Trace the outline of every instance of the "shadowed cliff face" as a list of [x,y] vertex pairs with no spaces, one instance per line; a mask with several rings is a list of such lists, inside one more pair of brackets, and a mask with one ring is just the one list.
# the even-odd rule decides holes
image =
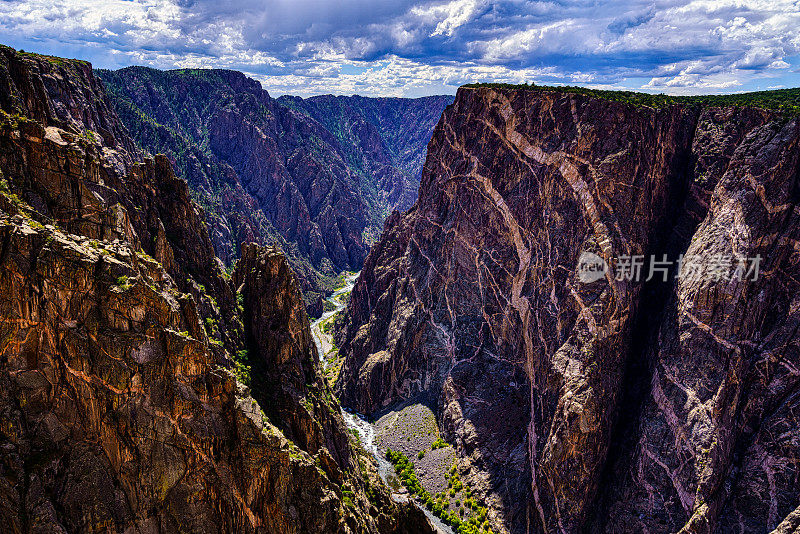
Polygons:
[[348,468],[358,467],[352,460],[348,435],[338,407],[322,377],[317,351],[312,339],[306,310],[296,286],[295,278],[282,254],[273,249],[261,249],[253,244],[246,244],[232,280],[242,294],[250,363],[252,367],[253,379],[252,388],[254,396],[264,408],[267,416],[283,430],[286,437],[296,442],[303,449],[315,452],[325,448],[334,456],[338,465]]
[[[283,255],[250,245],[232,283],[223,276],[200,210],[191,200],[186,182],[176,178],[166,157],[142,158],[110,109],[103,89],[87,63],[19,53],[3,46],[0,50],[0,396],[0,520],[10,532],[95,532],[118,531],[173,532],[427,532],[431,528],[417,508],[393,504],[364,451],[349,441],[337,403],[319,373],[303,303]],[[253,393],[232,374],[233,359],[250,366]],[[255,340],[265,342],[241,361]]]
[[450,96],[410,100],[319,97],[307,100],[290,97],[273,100],[259,83],[238,72],[219,70],[190,70],[163,71],[133,66],[116,71],[97,71],[109,89],[115,108],[139,145],[148,151],[167,154],[206,209],[206,217],[217,254],[229,265],[238,255],[239,244],[251,241],[278,244],[287,254],[293,269],[297,272],[308,304],[314,304],[314,314],[321,314],[321,294],[333,288],[332,278],[343,270],[358,271],[388,209],[407,209],[414,201],[427,139]]
[[[347,358],[337,387],[343,404],[368,414],[403,399],[424,397],[438,404],[438,417],[460,453],[462,472],[491,504],[494,527],[514,532],[639,531],[659,532],[770,531],[798,505],[798,436],[795,405],[798,394],[795,300],[798,156],[798,124],[765,112],[746,108],[637,107],[574,94],[503,89],[461,89],[434,132],[416,205],[408,213],[390,217],[355,286],[338,341]],[[623,256],[668,254],[674,262],[681,255],[708,276],[664,283],[637,281],[606,276],[587,284],[577,277],[578,259],[585,250],[616,266]],[[714,256],[748,257],[763,256],[761,278],[737,280],[713,279]]]

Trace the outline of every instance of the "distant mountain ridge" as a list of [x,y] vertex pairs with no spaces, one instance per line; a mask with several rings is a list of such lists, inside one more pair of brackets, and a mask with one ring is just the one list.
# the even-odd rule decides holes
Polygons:
[[304,112],[321,123],[337,137],[351,166],[376,185],[380,203],[386,215],[393,210],[404,211],[411,207],[416,199],[428,142],[445,106],[454,100],[449,96],[432,96],[413,99],[401,98],[373,98],[358,96],[344,96],[323,95],[304,99],[284,95],[278,99],[279,103]]
[[279,244],[299,277],[305,299],[313,315],[321,312],[321,295],[331,290],[340,271],[360,269],[370,244],[377,236],[386,215],[395,209],[406,210],[415,199],[428,139],[443,109],[453,98],[448,96],[408,100],[323,96],[304,100],[297,97],[272,98],[257,82],[236,71],[197,69],[164,71],[143,67],[129,67],[115,71],[97,70],[109,93],[113,106],[139,147],[152,153],[164,153],[173,162],[177,174],[189,182],[195,200],[205,208],[207,223],[217,255],[229,266],[236,257],[241,243]]

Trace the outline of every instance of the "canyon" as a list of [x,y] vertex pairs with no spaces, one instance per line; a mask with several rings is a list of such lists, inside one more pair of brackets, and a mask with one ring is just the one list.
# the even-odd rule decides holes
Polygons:
[[337,275],[346,270],[359,271],[371,243],[377,238],[384,218],[393,209],[405,210],[415,201],[428,139],[445,106],[453,100],[449,95],[413,99],[318,96],[306,99],[286,96],[274,99],[258,82],[237,71],[197,69],[163,71],[142,67],[129,67],[115,71],[97,70],[97,74],[107,88],[112,105],[138,146],[154,154],[163,152],[170,160],[178,175],[187,180],[196,200],[201,204],[217,256],[229,267],[237,259],[240,245],[246,242],[280,246],[298,277],[308,307],[314,317],[323,313],[323,301],[337,283]]
[[[696,98],[536,86],[466,85],[453,96],[406,99],[327,96],[273,98],[255,81],[236,71],[205,69],[158,70],[141,67],[96,71],[86,62],[0,48],[0,521],[11,532],[489,533],[795,533],[800,529],[800,377],[798,351],[800,256],[800,118],[787,102],[800,101],[798,90]],[[639,275],[625,271],[632,258],[643,258]],[[586,257],[602,267],[587,277]]]
[[20,532],[433,532],[425,516],[411,503],[395,503],[377,473],[375,462],[348,432],[338,404],[321,372],[297,280],[280,250],[247,244],[230,276],[216,256],[201,208],[192,201],[189,187],[163,155],[152,157],[140,152],[113,110],[104,88],[87,62],[19,52],[0,46],[0,343],[0,514],[5,531]]

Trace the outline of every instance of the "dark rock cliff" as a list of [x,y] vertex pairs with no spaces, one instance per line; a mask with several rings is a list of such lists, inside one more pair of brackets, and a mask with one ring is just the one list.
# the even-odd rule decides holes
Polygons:
[[253,369],[252,393],[270,418],[283,430],[286,437],[295,441],[303,449],[315,453],[324,447],[333,454],[340,466],[351,467],[350,448],[347,431],[337,404],[323,380],[317,350],[312,338],[308,318],[296,285],[295,278],[282,254],[274,250],[263,250],[253,244],[243,246],[242,256],[231,279],[243,296],[244,321],[246,325],[249,358]]
[[[791,530],[800,498],[798,407],[800,388],[797,324],[800,139],[799,121],[757,109],[675,105],[655,109],[566,92],[492,88],[462,88],[438,125],[430,143],[417,204],[404,215],[391,215],[357,282],[337,340],[346,359],[337,387],[343,405],[371,414],[402,399],[422,399],[436,407],[441,424],[459,452],[462,473],[490,504],[493,528],[513,532],[767,532],[779,526]],[[625,256],[641,255],[682,259],[682,276],[690,267],[701,276],[650,280],[619,278],[612,273],[590,283],[581,282],[576,269],[582,252],[592,252],[619,269]],[[739,260],[762,256],[759,279],[734,276]]]
[[431,527],[416,508],[392,503],[367,454],[348,439],[337,403],[319,375],[303,304],[283,256],[250,245],[232,283],[224,277],[206,229],[203,212],[192,202],[186,182],[176,177],[166,157],[143,158],[111,110],[103,88],[86,62],[19,53],[0,47],[0,412],[0,520],[9,532],[424,532]]

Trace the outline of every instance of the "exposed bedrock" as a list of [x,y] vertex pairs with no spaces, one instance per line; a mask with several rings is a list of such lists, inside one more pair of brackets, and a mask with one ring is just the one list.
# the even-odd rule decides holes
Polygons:
[[143,67],[130,67],[114,71],[100,70],[96,73],[108,89],[111,103],[139,146],[153,153],[164,153],[172,161],[177,175],[187,180],[194,196],[205,207],[205,220],[217,255],[229,266],[238,256],[241,243],[277,244],[283,251],[296,274],[310,312],[317,317],[323,312],[322,297],[334,288],[339,272],[359,269],[386,213],[392,209],[407,210],[416,198],[427,141],[445,106],[452,101],[451,95],[410,99],[319,96],[307,99],[285,96],[274,100],[258,82],[236,71],[200,69],[161,71]]
[[[493,506],[493,527],[514,532],[640,531],[659,532],[767,532],[798,506],[798,367],[796,331],[798,122],[756,109],[674,105],[655,109],[562,92],[463,87],[437,126],[429,146],[418,201],[405,215],[392,214],[377,245],[370,252],[337,336],[346,361],[337,387],[344,405],[370,414],[405,398],[432,398],[441,424],[459,451],[462,469]],[[612,271],[591,284],[577,278],[578,258],[587,250],[619,268],[624,256],[651,255],[691,263],[701,276],[663,282],[646,278],[617,280]],[[740,259],[762,256],[759,278],[730,279]],[[733,259],[721,268],[717,257]]]
[[[217,260],[201,209],[191,199],[186,181],[176,177],[166,156],[142,157],[120,124],[88,62],[21,53],[0,46],[0,523],[2,532],[93,532],[412,533],[432,531],[424,514],[410,503],[393,503],[367,452],[348,437],[338,404],[320,373],[296,279],[282,254],[249,245],[231,283]],[[241,364],[249,364],[253,389],[247,387]]]

